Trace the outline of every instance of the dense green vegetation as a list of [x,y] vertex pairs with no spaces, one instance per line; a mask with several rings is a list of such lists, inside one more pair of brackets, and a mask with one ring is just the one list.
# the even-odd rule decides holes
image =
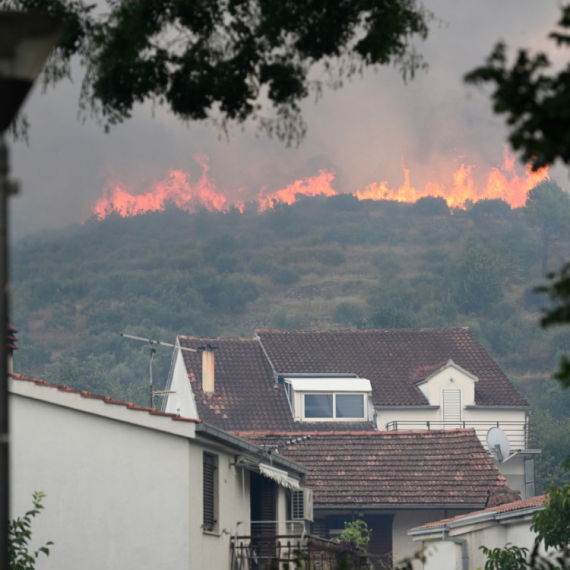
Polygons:
[[[570,332],[564,328],[541,329],[538,323],[545,297],[533,292],[541,280],[544,258],[544,225],[538,226],[535,205],[514,210],[502,200],[484,200],[452,213],[442,199],[425,198],[413,204],[384,201],[360,201],[350,195],[300,199],[291,206],[280,204],[260,215],[254,207],[222,213],[203,210],[190,214],[169,205],[165,210],[129,218],[116,216],[30,237],[12,248],[12,321],[19,330],[20,350],[16,355],[15,371],[144,404],[148,403],[148,346],[119,336],[121,332],[173,342],[176,334],[199,335],[251,335],[255,328],[469,326],[534,406],[538,441],[544,452],[537,470],[541,489],[548,483],[564,483],[568,477],[560,466],[570,442],[570,397],[550,378],[570,340]],[[548,270],[559,267],[567,255],[569,236],[560,231],[548,245]],[[154,369],[158,386],[163,387],[172,354],[165,348],[157,350]]]

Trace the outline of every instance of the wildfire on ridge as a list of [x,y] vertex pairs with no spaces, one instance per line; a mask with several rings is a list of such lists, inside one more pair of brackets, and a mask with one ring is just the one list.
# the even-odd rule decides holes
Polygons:
[[[373,183],[354,193],[359,200],[394,200],[404,202],[414,202],[425,196],[443,197],[450,207],[464,208],[468,200],[474,202],[486,198],[501,198],[514,207],[524,206],[527,192],[543,180],[548,179],[548,167],[534,173],[528,165],[524,176],[516,174],[513,157],[505,151],[503,166],[491,169],[485,187],[478,190],[471,176],[474,166],[462,164],[453,175],[453,184],[449,186],[439,183],[427,183],[424,188],[416,188],[410,184],[410,171],[404,167],[404,184],[397,188],[390,188],[386,182]],[[93,207],[93,212],[101,219],[114,212],[126,217],[164,209],[166,203],[172,202],[182,209],[193,213],[200,206],[209,210],[227,211],[232,204],[240,210],[244,209],[244,201],[230,201],[226,193],[218,189],[208,174],[209,168],[207,156],[198,156],[196,160],[202,168],[202,176],[198,182],[191,183],[188,174],[179,170],[172,170],[166,179],[156,183],[143,193],[136,194],[123,185],[117,184],[105,188],[102,196]],[[258,210],[263,212],[277,203],[293,204],[300,196],[333,196],[339,193],[330,186],[335,176],[333,172],[321,170],[318,175],[294,182],[279,190],[271,192],[264,188],[257,195]]]

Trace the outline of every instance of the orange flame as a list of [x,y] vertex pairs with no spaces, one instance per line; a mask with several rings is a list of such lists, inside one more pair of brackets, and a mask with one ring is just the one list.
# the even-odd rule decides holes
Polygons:
[[415,202],[420,198],[428,196],[443,197],[450,207],[457,207],[464,208],[468,201],[475,202],[485,198],[492,199],[503,199],[513,207],[520,207],[525,204],[527,192],[540,182],[549,178],[547,167],[534,172],[527,164],[525,177],[517,176],[514,165],[514,158],[505,149],[504,162],[502,168],[493,168],[488,176],[486,186],[478,192],[471,176],[474,166],[462,164],[453,175],[453,185],[446,188],[443,184],[429,183],[422,189],[418,189],[410,185],[409,170],[404,168],[404,184],[398,188],[389,188],[386,182],[374,183],[366,186],[364,190],[355,192],[359,199],[371,199],[375,200],[386,199],[404,202]]
[[259,208],[261,212],[272,207],[274,203],[282,202],[290,205],[297,200],[298,195],[311,196],[323,195],[326,196],[335,196],[337,193],[330,185],[335,176],[332,172],[321,170],[318,176],[310,177],[304,180],[297,180],[293,183],[288,185],[284,188],[272,193],[266,193],[264,188],[258,195]]
[[[453,183],[447,187],[441,183],[428,183],[422,188],[415,188],[410,181],[410,171],[403,166],[404,184],[397,188],[391,188],[386,181],[372,183],[354,194],[361,200],[394,200],[402,202],[414,202],[425,196],[443,197],[451,208],[464,208],[468,201],[474,202],[486,198],[501,198],[514,207],[524,206],[527,192],[543,180],[548,179],[548,167],[534,173],[528,165],[524,176],[519,176],[515,169],[514,158],[505,150],[503,166],[491,169],[484,188],[477,190],[471,176],[475,166],[462,164],[453,175]],[[218,189],[209,175],[208,157],[198,155],[196,159],[202,168],[202,176],[195,185],[190,182],[189,175],[179,170],[173,170],[165,180],[156,183],[144,193],[136,194],[127,187],[117,184],[107,187],[93,208],[94,212],[101,220],[114,211],[125,217],[164,209],[166,203],[172,202],[182,209],[192,212],[202,206],[209,210],[227,211],[231,204],[226,193]],[[318,175],[294,182],[279,190],[271,192],[264,188],[257,195],[258,211],[264,211],[279,203],[293,204],[300,196],[333,196],[339,193],[330,186],[335,176],[333,172],[321,170]],[[238,200],[233,204],[242,211],[244,202]]]

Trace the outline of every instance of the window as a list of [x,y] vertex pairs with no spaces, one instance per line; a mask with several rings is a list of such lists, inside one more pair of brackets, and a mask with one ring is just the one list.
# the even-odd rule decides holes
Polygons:
[[363,419],[365,416],[364,403],[364,394],[321,394],[304,394],[304,417],[307,419]]
[[212,532],[216,530],[217,524],[217,456],[208,453],[204,453],[203,458],[203,530]]

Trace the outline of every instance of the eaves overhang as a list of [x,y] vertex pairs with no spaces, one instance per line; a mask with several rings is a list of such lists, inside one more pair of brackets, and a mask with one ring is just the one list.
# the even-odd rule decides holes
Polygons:
[[[196,424],[196,434],[206,438],[234,449],[240,452],[246,452],[260,457],[265,452],[262,448],[232,434],[206,423]],[[282,456],[275,454],[271,454],[271,462],[282,467],[287,470],[298,474],[305,478],[307,472],[307,468]]]
[[453,368],[465,375],[469,378],[475,383],[479,382],[478,377],[474,375],[457,364],[453,360],[449,359],[446,363],[438,369],[432,372],[426,377],[415,382],[414,383],[417,387],[425,383],[429,382],[429,380],[448,368]]
[[437,526],[433,526],[407,531],[408,536],[423,536],[430,535],[476,524],[494,521],[500,522],[507,521],[518,518],[524,518],[529,516],[536,512],[545,508],[544,506],[536,506],[523,509],[514,510],[501,513],[494,511],[485,512],[463,517],[457,520],[452,520]]
[[480,510],[485,507],[485,503],[436,503],[428,504],[422,503],[418,504],[414,503],[357,503],[353,502],[339,503],[326,503],[328,504],[319,503],[315,497],[314,508],[320,510],[412,510],[450,509],[459,510],[465,510],[467,509]]

